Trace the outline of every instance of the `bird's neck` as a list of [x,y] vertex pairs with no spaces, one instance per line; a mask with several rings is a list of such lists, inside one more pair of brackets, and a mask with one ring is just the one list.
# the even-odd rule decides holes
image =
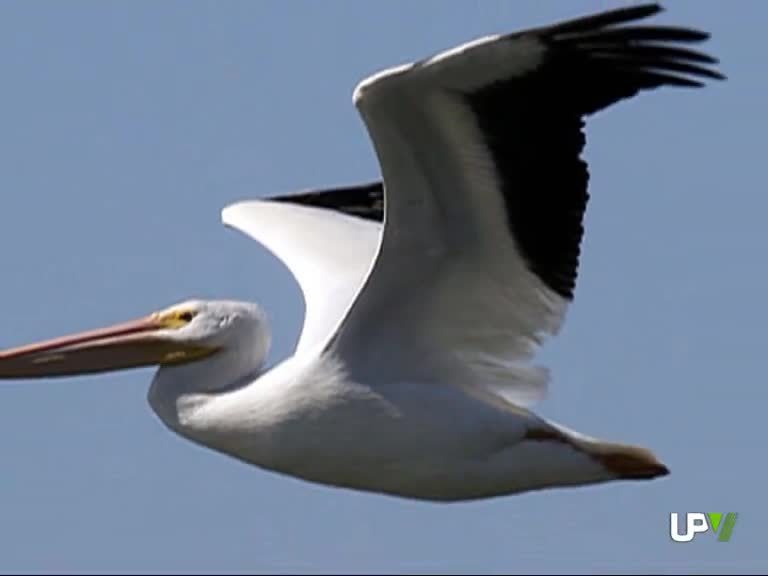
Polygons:
[[257,343],[243,343],[236,348],[225,349],[205,359],[180,365],[162,366],[157,372],[149,389],[148,398],[150,405],[160,419],[170,428],[176,431],[181,431],[198,406],[219,395],[245,385],[256,379],[263,372],[267,348]]

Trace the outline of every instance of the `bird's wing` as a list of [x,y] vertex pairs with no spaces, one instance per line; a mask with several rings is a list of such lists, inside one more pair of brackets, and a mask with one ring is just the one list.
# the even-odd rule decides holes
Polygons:
[[384,232],[376,261],[331,346],[353,376],[371,382],[412,380],[446,382],[499,393],[507,399],[524,405],[544,395],[547,373],[526,363],[543,339],[557,332],[573,295],[579,261],[583,216],[588,198],[588,167],[580,156],[585,145],[584,118],[640,91],[665,86],[701,86],[696,77],[723,77],[705,67],[717,60],[683,46],[708,37],[692,29],[619,25],[657,13],[657,5],[616,10],[524,32],[483,38],[416,63],[397,67],[367,78],[356,87],[353,98],[371,138],[381,166],[385,190]]
[[226,226],[239,230],[259,242],[284,263],[297,281],[305,301],[305,318],[296,350],[296,355],[321,347],[335,331],[354,299],[371,267],[380,241],[383,194],[382,183],[375,183],[314,191],[265,199],[240,202],[227,206],[222,212],[222,220]]

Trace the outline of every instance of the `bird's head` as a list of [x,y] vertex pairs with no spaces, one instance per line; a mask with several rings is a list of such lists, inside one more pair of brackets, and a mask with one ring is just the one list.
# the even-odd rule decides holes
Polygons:
[[76,333],[0,351],[0,379],[43,378],[105,372],[153,365],[164,366],[176,366],[191,363],[225,352],[245,347],[252,356],[266,357],[269,341],[266,320],[260,308],[254,304],[234,301],[188,300],[140,318],[102,328]]

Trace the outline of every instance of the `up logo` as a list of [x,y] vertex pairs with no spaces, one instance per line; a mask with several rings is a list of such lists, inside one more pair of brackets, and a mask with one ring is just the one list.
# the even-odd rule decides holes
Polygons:
[[736,522],[738,514],[734,512],[730,512],[724,515],[723,513],[696,513],[686,513],[684,524],[685,532],[681,534],[679,530],[680,528],[680,520],[677,513],[671,513],[669,523],[670,535],[673,541],[682,543],[691,542],[698,533],[704,533],[711,530],[715,534],[719,533],[717,540],[720,542],[728,542],[732,535]]

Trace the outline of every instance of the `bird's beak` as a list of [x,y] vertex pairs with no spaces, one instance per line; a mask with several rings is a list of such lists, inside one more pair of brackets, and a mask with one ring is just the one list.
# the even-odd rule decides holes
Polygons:
[[174,326],[157,313],[147,317],[99,329],[87,331],[0,351],[0,379],[38,378],[98,373],[152,365],[189,362],[212,354],[217,349],[171,337]]

